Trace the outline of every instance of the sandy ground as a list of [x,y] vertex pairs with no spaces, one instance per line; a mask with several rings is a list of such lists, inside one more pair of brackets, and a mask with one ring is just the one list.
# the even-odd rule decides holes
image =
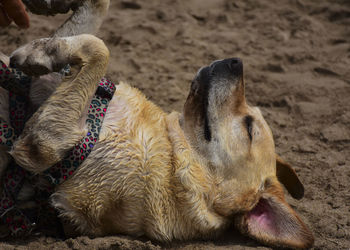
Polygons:
[[[111,51],[111,59],[108,74],[114,81],[125,80],[142,90],[149,98],[167,111],[182,109],[192,78],[198,69],[214,60],[229,57],[240,57],[244,60],[248,99],[251,104],[260,106],[265,117],[273,131],[278,152],[295,167],[306,189],[305,197],[300,201],[287,199],[312,229],[316,238],[315,249],[350,249],[350,17],[350,0],[344,0],[215,0],[166,0],[128,1],[112,0],[109,14],[99,34]],[[269,249],[231,230],[215,241],[175,243],[163,245],[143,239],[136,239],[120,236],[91,239],[87,237],[64,240],[41,237],[0,243],[0,249],[66,249],[154,249],[158,247],[193,249]],[[32,27],[27,31],[18,30],[15,26],[0,30],[0,50],[8,54],[19,46],[36,38],[48,36],[67,16],[62,15],[54,18],[32,16]]]

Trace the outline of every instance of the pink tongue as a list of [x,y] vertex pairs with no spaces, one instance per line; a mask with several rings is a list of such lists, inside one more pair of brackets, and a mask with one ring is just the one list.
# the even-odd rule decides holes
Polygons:
[[271,207],[265,199],[260,199],[257,205],[248,214],[248,222],[250,226],[260,231],[265,231],[270,232],[275,234],[279,231],[276,224],[274,223],[276,220],[275,215]]

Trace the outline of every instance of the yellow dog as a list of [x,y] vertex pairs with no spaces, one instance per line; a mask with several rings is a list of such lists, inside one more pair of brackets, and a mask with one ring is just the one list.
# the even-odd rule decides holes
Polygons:
[[[214,62],[209,66],[201,68],[194,79],[182,114],[175,112],[168,114],[149,101],[137,90],[124,83],[118,85],[105,118],[99,140],[90,155],[70,178],[59,186],[51,198],[53,206],[59,210],[60,216],[75,226],[80,233],[96,236],[115,234],[144,235],[152,239],[163,241],[214,238],[233,223],[242,232],[264,243],[276,246],[299,248],[312,247],[313,237],[310,231],[284,199],[282,182],[294,198],[303,197],[303,187],[292,168],[276,155],[272,134],[258,108],[249,106],[246,102],[243,75],[243,65],[240,59],[233,58]],[[85,131],[86,108],[96,88],[97,81],[104,75],[108,62],[109,53],[103,42],[91,35],[36,40],[17,50],[10,59],[28,74],[39,75],[60,69],[67,64],[72,65],[72,74],[63,81],[26,124],[26,128],[11,152],[16,162],[28,170],[39,173],[62,159],[67,151],[80,140]]]

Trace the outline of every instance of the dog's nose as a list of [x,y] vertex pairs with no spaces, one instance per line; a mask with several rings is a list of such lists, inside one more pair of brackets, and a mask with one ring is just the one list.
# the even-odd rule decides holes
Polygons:
[[228,61],[227,63],[229,68],[233,74],[242,74],[243,72],[243,65],[241,59],[237,58],[230,58],[232,59],[227,59]]
[[243,64],[240,58],[231,58],[213,62],[210,66],[213,74],[213,75],[220,76],[224,76],[224,77],[232,75],[236,77],[238,77],[242,76],[243,72]]
[[229,59],[219,60],[215,61],[208,66],[200,69],[195,78],[195,79],[201,83],[206,84],[206,85],[210,83],[214,84],[218,82],[218,80],[224,80],[228,83],[235,83],[242,78],[243,74],[243,64],[241,59],[237,58],[227,58]]

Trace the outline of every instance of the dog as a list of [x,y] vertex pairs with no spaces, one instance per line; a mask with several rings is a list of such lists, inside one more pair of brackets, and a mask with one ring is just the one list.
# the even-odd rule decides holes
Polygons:
[[[272,134],[258,108],[246,104],[242,61],[236,57],[215,62],[199,70],[193,81],[182,113],[173,112],[168,114],[149,101],[136,89],[122,82],[118,85],[105,117],[99,139],[90,155],[69,179],[59,186],[51,197],[51,202],[65,221],[69,221],[80,233],[95,236],[118,234],[141,236],[160,241],[215,238],[233,224],[243,233],[265,244],[293,248],[307,248],[312,246],[314,240],[311,232],[285,200],[281,182],[293,197],[302,198],[304,189],[292,167],[276,155]],[[78,142],[85,133],[86,108],[96,88],[96,83],[104,76],[108,63],[109,51],[101,40],[91,35],[70,36],[36,40],[16,50],[10,60],[27,74],[38,75],[59,71],[64,65],[71,65],[72,74],[65,78],[50,97],[44,102],[26,124],[25,128],[10,153],[19,165],[35,173],[41,173],[63,158],[66,152]]]

